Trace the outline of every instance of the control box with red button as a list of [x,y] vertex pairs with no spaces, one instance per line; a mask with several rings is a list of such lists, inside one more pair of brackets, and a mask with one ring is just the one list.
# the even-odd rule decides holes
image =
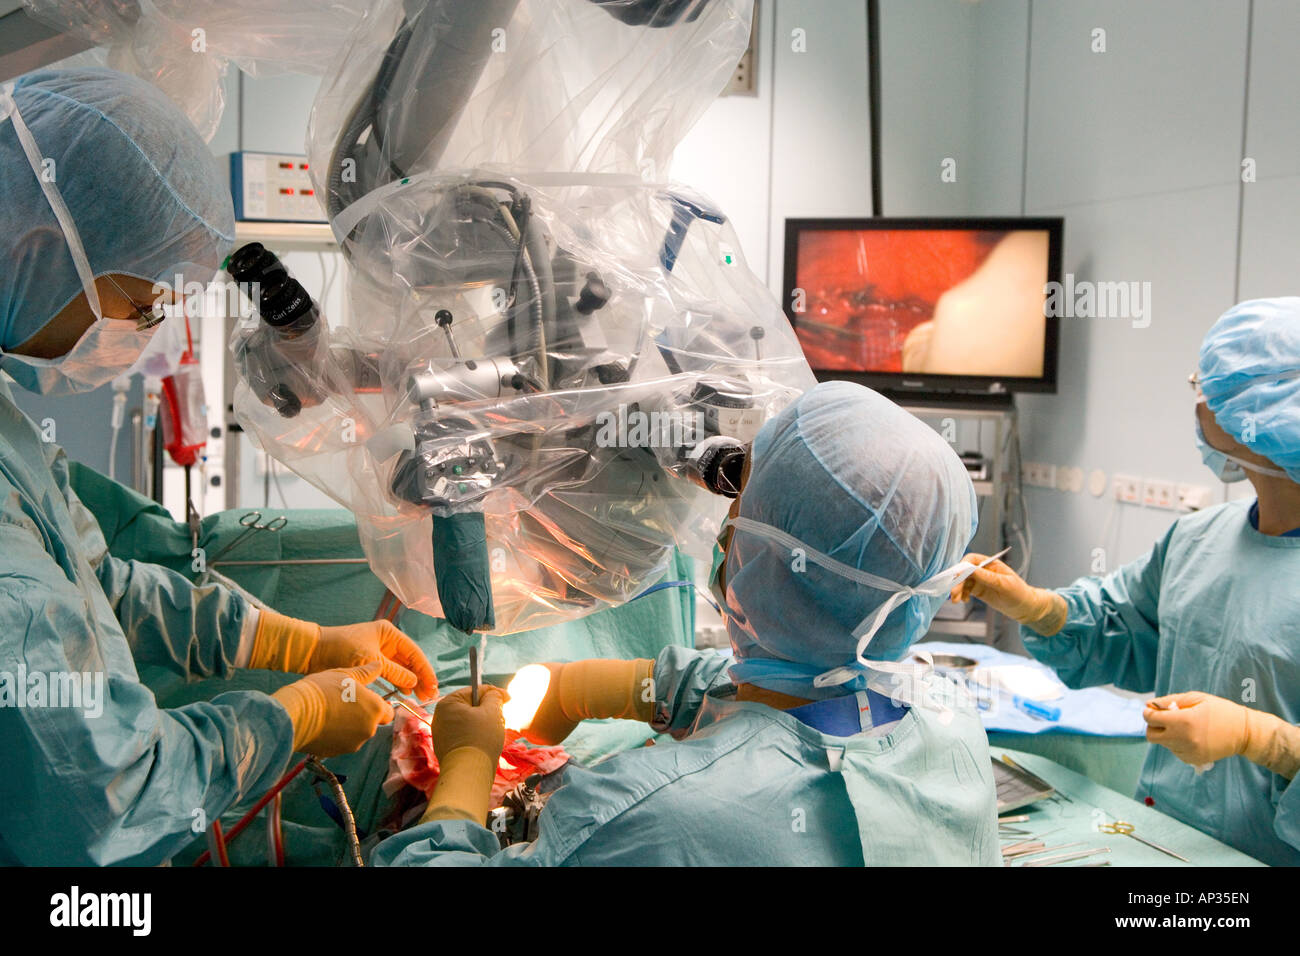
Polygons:
[[318,199],[312,182],[307,158],[301,155],[248,152],[230,153],[230,180],[236,220],[243,221],[304,222],[320,223],[326,221],[323,205]]

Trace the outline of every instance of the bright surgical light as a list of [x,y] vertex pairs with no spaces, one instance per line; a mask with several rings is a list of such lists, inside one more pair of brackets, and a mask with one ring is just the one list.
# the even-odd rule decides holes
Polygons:
[[550,680],[550,670],[543,665],[533,664],[521,668],[511,680],[507,687],[507,692],[510,698],[503,707],[504,722],[507,728],[521,731],[528,727],[537,711],[548,689]]

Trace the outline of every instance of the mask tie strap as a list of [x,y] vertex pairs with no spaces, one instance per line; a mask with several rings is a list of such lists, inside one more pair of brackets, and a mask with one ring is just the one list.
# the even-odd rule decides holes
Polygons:
[[855,656],[859,664],[866,666],[870,664],[865,657],[865,650],[890,613],[903,603],[918,595],[935,596],[946,594],[975,570],[975,566],[967,562],[960,562],[943,570],[915,586],[893,585],[898,590],[872,614],[855,628],[854,635],[858,639]]
[[855,679],[863,669],[892,674],[910,673],[915,666],[905,662],[870,661],[865,656],[865,651],[889,614],[906,601],[917,595],[933,596],[946,593],[972,573],[976,567],[968,562],[959,562],[915,586],[902,586],[889,581],[896,592],[853,630],[857,640],[854,663],[834,668],[814,678],[814,687],[837,686]]
[[801,552],[807,560],[851,581],[874,589],[892,592],[900,590],[903,586],[891,580],[865,572],[836,560],[824,554],[778,528],[749,518],[738,516],[727,518],[723,525],[771,540],[791,550]]
[[43,175],[43,159],[33,136],[22,118],[12,94],[14,84],[6,84],[0,91],[0,116],[6,117],[12,121],[16,135],[41,188],[61,228],[70,254],[86,295],[88,303],[97,320],[104,318],[102,308],[91,268],[73,218],[55,184]]

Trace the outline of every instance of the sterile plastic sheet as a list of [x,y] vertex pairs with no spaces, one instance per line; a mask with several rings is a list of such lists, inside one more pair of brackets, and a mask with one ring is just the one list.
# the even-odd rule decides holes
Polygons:
[[376,572],[408,606],[441,617],[432,517],[483,516],[497,633],[511,633],[561,622],[632,598],[664,572],[674,546],[706,558],[728,502],[696,481],[717,449],[743,447],[765,421],[814,382],[775,297],[746,266],[727,216],[704,197],[666,179],[672,148],[724,86],[749,37],[750,0],[673,0],[667,3],[578,0],[436,0],[427,4],[377,3],[316,100],[309,139],[311,168],[352,272],[350,316],[343,322],[308,315],[277,325],[255,315],[237,329],[231,345],[241,378],[234,401],[238,418],[263,449],[356,513],[361,540]]
[[[692,447],[721,433],[748,442],[761,424],[812,383],[788,324],[767,289],[743,266],[730,225],[698,221],[690,227],[670,274],[659,262],[663,239],[684,189],[656,184],[538,186],[498,173],[414,177],[379,201],[354,236],[352,321],[278,344],[275,331],[253,321],[237,331],[233,349],[246,376],[236,388],[235,412],[264,449],[357,514],[360,537],[377,572],[407,605],[438,616],[429,515],[481,509],[486,520],[498,633],[549,625],[629,599],[663,572],[673,545],[706,558],[728,502],[682,477]],[[556,316],[537,317],[544,297],[513,281],[515,251],[475,241],[458,199],[490,175],[511,186],[499,195],[528,197],[531,212],[575,266]],[[598,272],[608,302],[587,317],[572,310],[592,272]],[[286,418],[270,398],[277,382],[290,382],[303,408]],[[315,373],[275,376],[302,359]],[[480,380],[464,370],[468,362],[493,370]],[[246,359],[249,351],[280,356],[259,364]],[[440,465],[447,465],[445,482],[427,480]],[[438,326],[439,312],[453,315],[448,330]],[[500,384],[506,374],[515,374],[521,387]],[[422,403],[421,387],[438,397]]]
[[[440,0],[422,3],[379,0],[354,34],[339,66],[328,73],[315,106],[308,135],[318,191],[330,199],[331,217],[365,191],[359,188],[379,173],[381,182],[433,169],[469,169],[489,163],[516,170],[632,174],[647,181],[667,179],[672,151],[725,86],[749,42],[752,0]],[[331,159],[342,150],[358,159],[353,183]],[[377,127],[383,135],[364,138]]]
[[267,75],[287,71],[318,75],[328,69],[354,29],[364,20],[369,5],[358,0],[103,0],[23,0],[31,15],[51,26],[95,45],[92,57],[97,64],[135,75],[158,86],[187,114],[205,140],[210,140],[218,127],[224,107],[222,80],[231,62],[251,75]]

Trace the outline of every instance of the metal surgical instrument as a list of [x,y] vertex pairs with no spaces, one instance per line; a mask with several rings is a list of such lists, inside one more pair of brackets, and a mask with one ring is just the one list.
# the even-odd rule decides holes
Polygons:
[[207,562],[208,566],[215,565],[224,556],[255,532],[264,531],[277,532],[287,525],[289,519],[283,515],[277,517],[261,525],[262,513],[254,511],[243,515],[239,520],[239,524],[246,529]]
[[1149,847],[1181,861],[1190,864],[1191,861],[1177,853],[1135,834],[1133,824],[1123,821],[1115,821],[1114,823],[1101,825],[1098,831],[1106,833],[1126,835]]

